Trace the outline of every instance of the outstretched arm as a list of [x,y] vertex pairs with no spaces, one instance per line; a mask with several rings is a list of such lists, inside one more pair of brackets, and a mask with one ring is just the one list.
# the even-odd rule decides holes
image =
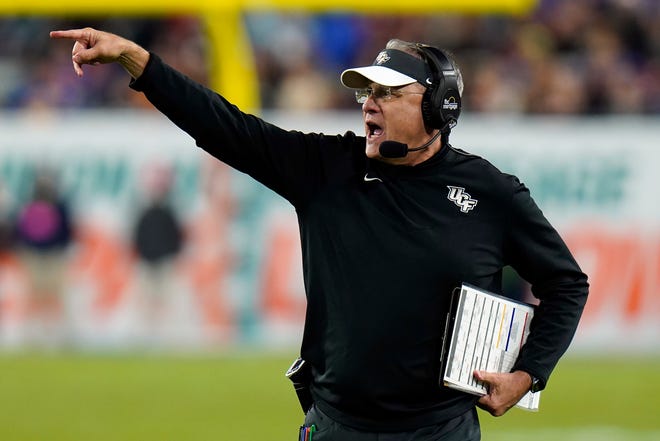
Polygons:
[[83,29],[59,30],[50,32],[50,37],[57,39],[67,39],[75,41],[72,51],[72,59],[74,71],[79,77],[83,76],[82,65],[87,64],[93,65],[117,62],[135,79],[141,76],[149,59],[149,53],[137,44],[120,36],[106,32],[96,30],[88,27]]

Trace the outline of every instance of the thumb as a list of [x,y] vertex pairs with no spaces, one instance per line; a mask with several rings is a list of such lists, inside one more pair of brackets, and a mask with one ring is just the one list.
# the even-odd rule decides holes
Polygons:
[[72,56],[72,60],[76,73],[81,77],[83,76],[82,65],[86,64],[91,65],[97,65],[103,62],[102,58],[101,60],[102,55],[99,49],[94,46],[89,48],[85,48],[81,43],[80,45],[80,49],[74,52]]
[[83,73],[82,64],[90,64],[90,54],[89,56],[90,49],[86,49],[84,45],[79,42],[75,43],[73,52],[72,57],[72,61],[74,70],[79,77],[83,77]]
[[79,64],[91,64],[95,62],[99,55],[99,51],[95,47],[85,48],[81,45],[80,49],[73,54],[72,59],[75,62]]
[[474,378],[482,382],[487,383],[488,383],[490,378],[491,378],[491,374],[490,373],[485,371],[475,370],[473,373]]
[[473,373],[474,378],[488,387],[489,386],[496,380],[496,374],[494,373],[489,372],[480,370],[475,370]]

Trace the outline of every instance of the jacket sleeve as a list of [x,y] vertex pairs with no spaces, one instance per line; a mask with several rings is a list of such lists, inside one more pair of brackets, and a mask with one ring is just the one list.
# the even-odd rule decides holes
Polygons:
[[588,294],[587,276],[583,273],[562,239],[544,216],[531,197],[527,188],[514,177],[510,177],[513,185],[512,205],[510,212],[509,228],[505,241],[505,255],[508,263],[517,271],[520,276],[531,284],[533,295],[540,300],[531,324],[530,334],[520,353],[514,368],[528,372],[538,378],[544,388],[553,369],[568,347],[576,331]]
[[236,169],[249,175],[287,199],[295,205],[322,182],[325,170],[323,165],[324,155],[340,155],[342,146],[346,151],[348,142],[343,142],[343,136],[327,136],[320,134],[306,134],[296,131],[288,131],[266,122],[258,117],[241,111],[220,95],[190,79],[166,64],[156,54],[152,53],[144,72],[138,79],[131,82],[130,87],[143,93],[155,107],[194,139],[197,145],[218,159]]

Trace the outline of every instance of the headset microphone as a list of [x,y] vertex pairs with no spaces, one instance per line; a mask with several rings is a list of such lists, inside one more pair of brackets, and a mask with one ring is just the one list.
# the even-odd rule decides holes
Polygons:
[[418,147],[412,148],[408,148],[407,144],[396,141],[387,140],[382,142],[379,147],[379,152],[382,157],[387,158],[401,158],[406,156],[410,152],[422,150],[428,148],[441,134],[440,129],[431,139],[422,145]]

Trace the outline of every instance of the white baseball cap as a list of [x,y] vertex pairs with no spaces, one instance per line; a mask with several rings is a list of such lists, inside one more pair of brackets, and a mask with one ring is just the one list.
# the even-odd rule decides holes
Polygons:
[[364,88],[368,87],[372,83],[376,83],[384,86],[395,87],[407,85],[417,82],[427,87],[431,84],[432,76],[428,65],[421,59],[402,51],[393,49],[385,49],[380,52],[371,66],[360,67],[348,69],[342,72],[341,77],[341,81],[344,86],[355,89]]

